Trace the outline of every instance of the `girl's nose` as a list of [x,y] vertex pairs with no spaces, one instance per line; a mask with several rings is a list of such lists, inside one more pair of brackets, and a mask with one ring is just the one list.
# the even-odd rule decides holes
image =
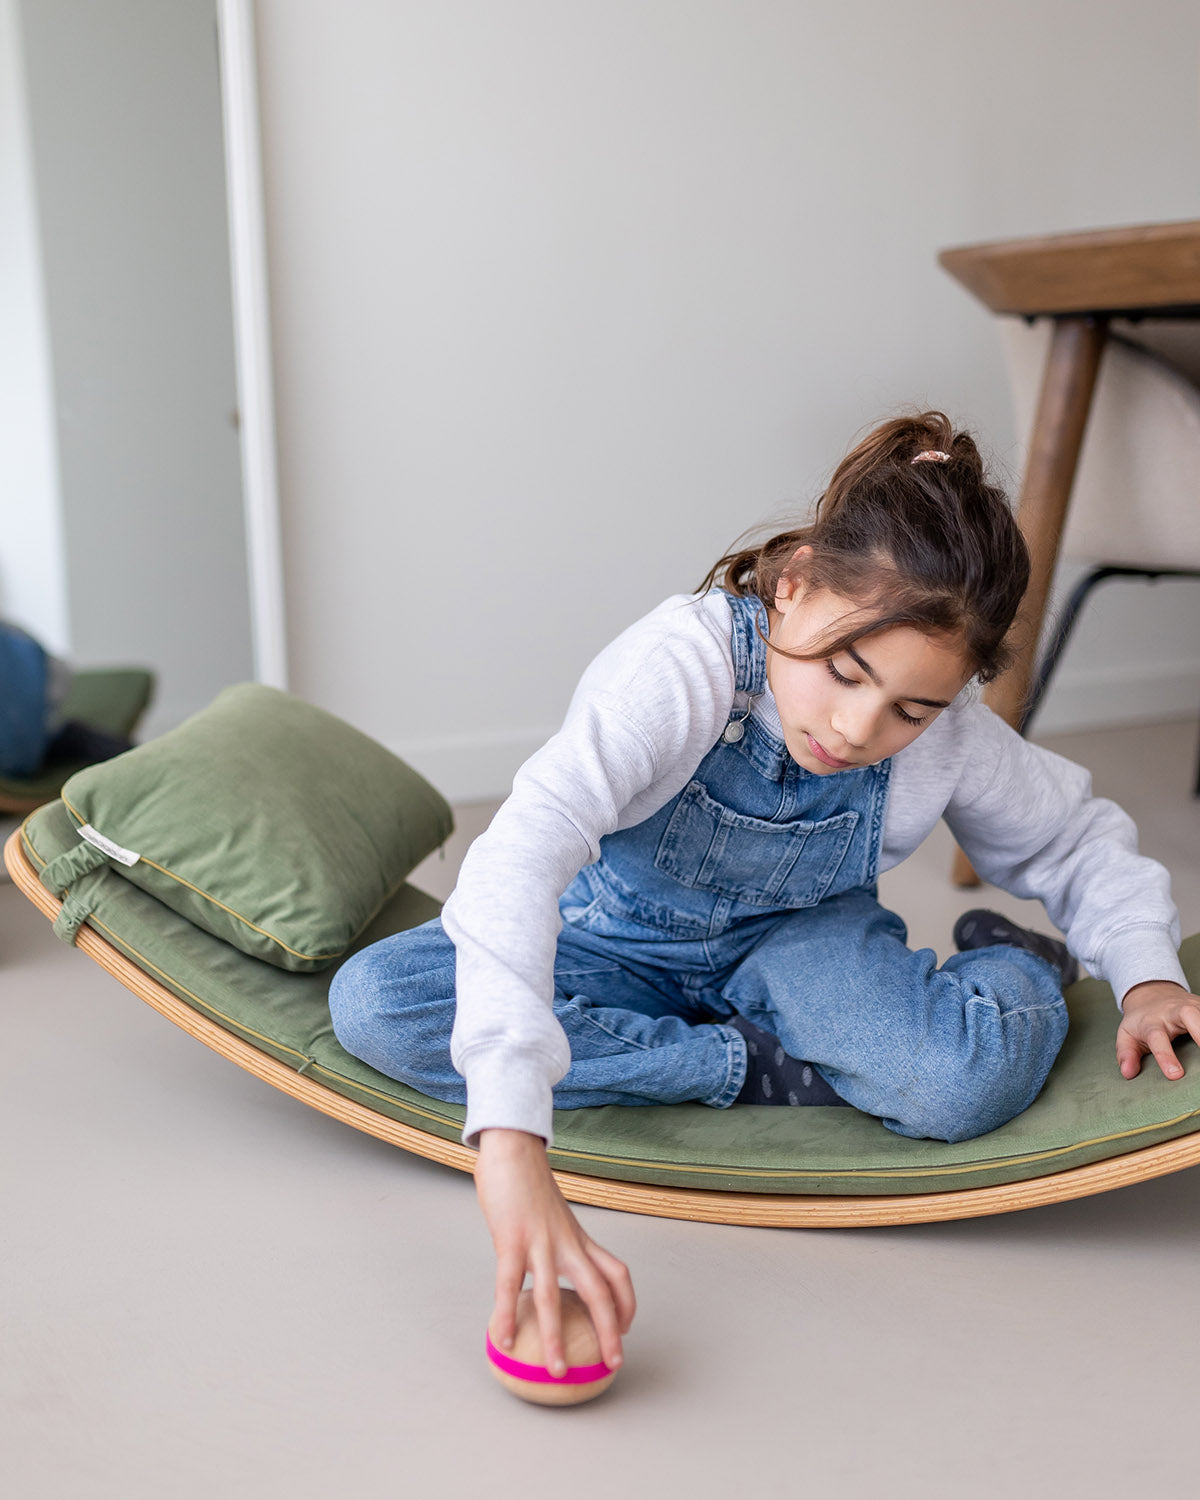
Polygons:
[[869,744],[874,731],[875,713],[861,709],[857,710],[842,709],[831,716],[831,726],[841,737],[849,748],[861,750]]

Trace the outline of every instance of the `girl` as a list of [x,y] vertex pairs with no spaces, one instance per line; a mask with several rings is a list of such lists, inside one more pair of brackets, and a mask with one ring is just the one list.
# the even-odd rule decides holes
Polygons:
[[[1164,868],[1137,854],[1133,823],[1113,802],[1092,797],[1086,771],[1027,742],[965,690],[995,677],[1010,658],[1005,641],[1029,577],[1029,557],[1002,492],[987,481],[975,444],[937,411],[880,425],[838,467],[811,524],[720,559],[697,594],[670,598],[605,649],[584,674],[561,731],[523,766],[488,831],[471,846],[442,918],[366,949],[338,971],[330,998],[335,1032],[348,1051],[433,1097],[468,1104],[463,1140],[479,1148],[476,1183],[498,1256],[494,1334],[511,1340],[517,1294],[529,1270],[548,1364],[563,1371],[556,1277],[570,1277],[595,1321],[605,1362],[616,1367],[635,1306],[628,1270],[580,1229],[547,1168],[552,1108],[699,1101],[708,1105],[849,1103],[901,1135],[959,1141],[995,1128],[1026,1108],[1040,1090],[1068,1027],[1062,989],[1083,962],[1125,1001],[1116,1050],[1126,1078],[1149,1050],[1169,1077],[1182,1075],[1170,1038],[1200,1032],[1200,1000],[1190,994],[1177,957],[1179,926]],[[967,913],[955,931],[960,951],[939,968],[932,950],[909,951],[903,922],[876,902],[876,877],[911,853],[943,816],[984,879],[1044,902],[1070,947],[984,912]]]

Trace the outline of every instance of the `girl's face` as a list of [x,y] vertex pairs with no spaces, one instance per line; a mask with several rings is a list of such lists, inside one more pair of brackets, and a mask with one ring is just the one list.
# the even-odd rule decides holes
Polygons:
[[[823,775],[876,763],[900,751],[920,734],[960,692],[972,674],[959,641],[927,635],[909,626],[895,626],[861,637],[850,648],[831,657],[802,662],[769,650],[767,657],[767,677],[777,704],[789,754],[806,770]],[[787,650],[805,650],[856,608],[853,601],[829,591],[814,592],[785,578],[780,582],[770,620],[770,641]]]

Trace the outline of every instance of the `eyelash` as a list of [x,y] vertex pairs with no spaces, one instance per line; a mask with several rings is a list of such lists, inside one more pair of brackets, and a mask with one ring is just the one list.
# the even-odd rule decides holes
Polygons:
[[[851,686],[857,685],[854,679],[847,678],[837,670],[830,658],[826,663],[827,669],[834,680],[839,684]],[[919,717],[910,716],[896,704],[895,711],[904,722],[913,726],[923,725],[930,718],[929,714]]]

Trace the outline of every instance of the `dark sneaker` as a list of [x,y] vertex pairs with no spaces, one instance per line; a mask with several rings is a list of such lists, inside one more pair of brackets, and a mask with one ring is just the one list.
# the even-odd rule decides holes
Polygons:
[[1047,935],[1022,927],[999,913],[985,909],[973,909],[963,914],[955,924],[953,936],[958,951],[963,952],[998,945],[1017,947],[1033,953],[1047,961],[1059,971],[1063,989],[1067,988],[1079,978],[1080,967],[1064,943]]

